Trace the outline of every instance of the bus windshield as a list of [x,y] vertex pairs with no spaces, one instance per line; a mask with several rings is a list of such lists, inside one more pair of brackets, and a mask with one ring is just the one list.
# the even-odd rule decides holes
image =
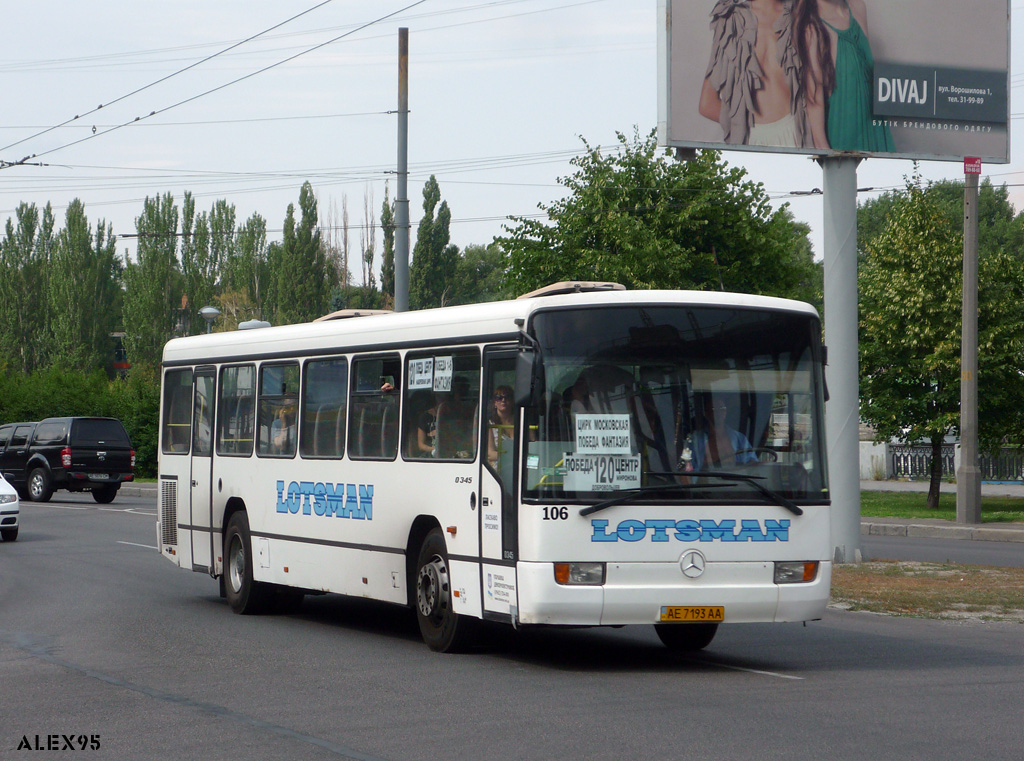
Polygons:
[[523,496],[526,500],[596,502],[634,491],[639,502],[765,502],[765,489],[789,501],[820,502],[828,499],[827,469],[825,465],[820,360],[820,324],[815,317],[798,313],[734,307],[663,306],[566,309],[537,312],[531,324],[543,362],[545,391],[540,406],[525,409],[528,436],[523,436]]

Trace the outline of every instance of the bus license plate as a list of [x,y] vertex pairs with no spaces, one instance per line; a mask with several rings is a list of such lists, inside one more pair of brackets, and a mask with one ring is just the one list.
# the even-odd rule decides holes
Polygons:
[[720,606],[662,606],[660,616],[660,622],[676,622],[683,623],[706,622],[722,622],[724,618],[724,607]]

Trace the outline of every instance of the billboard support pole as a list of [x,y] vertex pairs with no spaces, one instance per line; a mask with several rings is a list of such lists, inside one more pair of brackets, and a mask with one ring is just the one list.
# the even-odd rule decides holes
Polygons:
[[981,523],[981,479],[978,455],[978,195],[980,159],[971,164],[965,159],[964,229],[962,327],[960,438],[961,455],[957,478],[956,521],[962,524]]
[[830,398],[826,405],[827,446],[832,507],[831,528],[834,561],[838,563],[855,563],[860,561],[859,379],[858,368],[857,201],[857,167],[861,159],[855,156],[836,156],[819,159],[823,172],[824,226],[824,268],[825,340],[828,347],[827,379]]

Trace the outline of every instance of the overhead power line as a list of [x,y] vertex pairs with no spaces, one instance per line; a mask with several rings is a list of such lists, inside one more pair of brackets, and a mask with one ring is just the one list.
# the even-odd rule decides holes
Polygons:
[[50,127],[1,148],[0,151],[4,151],[69,124],[83,117],[97,112],[103,108],[113,105],[201,65],[211,60],[264,35],[273,30],[281,27],[333,1],[334,0],[324,0],[316,5],[262,31],[167,75],[110,101],[80,115],[76,115],[59,124]]

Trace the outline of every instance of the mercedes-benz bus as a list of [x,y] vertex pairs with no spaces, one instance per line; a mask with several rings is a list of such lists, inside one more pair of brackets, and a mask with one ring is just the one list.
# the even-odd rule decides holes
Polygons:
[[823,356],[820,319],[812,306],[782,299],[728,293],[626,290],[611,284],[565,283],[510,301],[217,333],[170,340],[163,352],[157,537],[161,554],[177,566],[216,578],[231,608],[239,614],[293,608],[308,594],[337,593],[407,606],[415,612],[423,638],[436,651],[454,651],[471,645],[480,619],[519,627],[653,625],[666,646],[687,651],[707,646],[720,625],[820,619],[828,601],[831,575],[829,493],[825,455]]

